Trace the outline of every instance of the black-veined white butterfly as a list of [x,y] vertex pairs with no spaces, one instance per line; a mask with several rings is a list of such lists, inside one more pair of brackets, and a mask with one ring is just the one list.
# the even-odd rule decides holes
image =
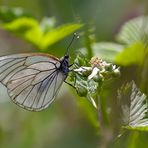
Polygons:
[[19,54],[0,57],[0,82],[4,85],[6,86],[9,95],[13,102],[19,106],[25,109],[32,111],[40,111],[46,108],[52,103],[56,96],[62,84],[66,79],[69,72],[69,57],[68,52],[70,46],[73,41],[76,34],[74,34],[73,38],[67,49],[65,56],[60,59],[48,54],[38,53]]

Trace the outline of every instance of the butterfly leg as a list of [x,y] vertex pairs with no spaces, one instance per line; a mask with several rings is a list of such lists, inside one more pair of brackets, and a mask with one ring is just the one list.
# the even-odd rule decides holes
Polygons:
[[79,88],[75,87],[76,81],[76,77],[75,75],[74,85],[70,83],[65,80],[64,82],[75,89],[78,94],[78,89]]
[[75,85],[74,85],[70,83],[65,80],[64,82],[75,89],[76,89]]
[[75,63],[71,64],[70,63],[69,68],[73,66],[74,64]]
[[[74,65],[78,66],[76,67],[81,67],[77,65],[79,64],[75,63],[73,63],[69,65],[69,69],[71,67]],[[69,70],[69,72],[73,71],[74,73],[74,68],[70,69]]]
[[77,63],[73,63],[68,66],[71,67],[74,65],[78,66],[76,67],[82,67]]

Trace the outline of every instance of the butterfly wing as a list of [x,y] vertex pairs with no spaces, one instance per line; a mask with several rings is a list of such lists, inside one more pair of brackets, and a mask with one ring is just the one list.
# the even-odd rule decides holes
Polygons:
[[4,84],[7,87],[8,93],[13,102],[22,107],[28,110],[39,111],[44,109],[47,108],[50,103],[54,100],[57,93],[59,89],[66,77],[63,73],[58,70],[58,68],[60,65],[59,59],[55,58],[55,57],[44,54],[19,54],[15,55],[0,57],[0,82]]

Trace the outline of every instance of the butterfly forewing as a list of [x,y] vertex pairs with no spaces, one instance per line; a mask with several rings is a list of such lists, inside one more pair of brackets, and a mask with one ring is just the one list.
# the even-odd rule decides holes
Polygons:
[[30,110],[39,111],[44,109],[45,108],[54,100],[57,93],[59,89],[66,77],[66,75],[60,71],[58,69],[60,65],[60,60],[52,56],[44,54],[18,54],[16,55],[1,57],[0,58],[0,81],[7,87],[10,98],[18,105],[26,109]]

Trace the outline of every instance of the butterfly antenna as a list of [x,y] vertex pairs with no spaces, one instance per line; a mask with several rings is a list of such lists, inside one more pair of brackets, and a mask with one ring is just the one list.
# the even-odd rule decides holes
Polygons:
[[69,55],[69,50],[71,46],[75,39],[75,38],[79,38],[79,37],[76,32],[75,34],[74,32],[73,37],[68,46],[66,50],[66,51],[65,55]]

